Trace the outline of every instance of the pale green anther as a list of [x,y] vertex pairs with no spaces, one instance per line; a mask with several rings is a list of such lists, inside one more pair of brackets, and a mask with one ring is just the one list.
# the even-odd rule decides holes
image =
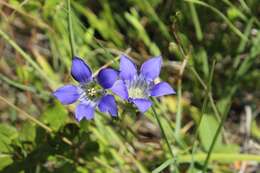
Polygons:
[[127,81],[127,86],[129,98],[134,98],[132,99],[141,98],[148,98],[149,96],[149,86],[147,82],[146,82],[142,76],[136,76],[133,80],[129,81]]
[[99,86],[96,82],[93,82],[89,83],[85,85],[81,86],[81,87],[85,92],[87,98],[91,100],[94,100],[100,98],[104,93],[104,89]]
[[129,92],[129,97],[132,98],[144,98],[145,96],[144,91],[140,88],[131,88],[127,91]]

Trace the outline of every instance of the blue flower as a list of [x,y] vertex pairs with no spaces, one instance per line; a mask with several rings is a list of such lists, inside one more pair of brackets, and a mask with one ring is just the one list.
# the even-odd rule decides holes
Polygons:
[[74,57],[72,61],[71,74],[75,80],[79,82],[78,86],[72,85],[66,85],[57,89],[53,94],[62,104],[66,105],[71,104],[77,101],[79,102],[76,108],[75,112],[75,116],[78,121],[82,120],[84,117],[88,120],[93,119],[94,115],[95,108],[98,107],[101,112],[108,112],[112,116],[117,116],[117,108],[114,96],[106,92],[112,87],[115,81],[117,80],[118,76],[117,72],[113,69],[107,68],[100,70],[97,76],[98,77],[92,76],[92,72],[88,65],[80,58]]
[[121,55],[120,60],[120,79],[115,82],[111,89],[112,91],[123,99],[127,100],[135,105],[139,110],[139,111],[143,113],[147,111],[152,104],[152,103],[149,99],[150,96],[158,97],[164,95],[175,94],[175,92],[170,85],[166,82],[162,82],[155,84],[154,80],[159,76],[161,68],[162,63],[162,59],[160,56],[152,58],[143,63],[140,70],[140,75],[137,71],[136,66],[130,59],[123,55]]

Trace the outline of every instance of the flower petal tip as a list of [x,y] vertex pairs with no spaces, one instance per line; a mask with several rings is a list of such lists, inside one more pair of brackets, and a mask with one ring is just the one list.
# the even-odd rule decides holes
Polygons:
[[118,72],[110,68],[107,68],[100,70],[97,76],[97,79],[99,83],[102,87],[106,89],[111,88],[117,79],[118,77]]
[[162,58],[161,56],[157,56],[157,57],[152,58],[146,61],[142,64],[141,69],[140,71],[143,76],[149,81],[152,81],[159,76],[161,69],[162,62]]
[[137,70],[136,66],[127,56],[123,55],[121,55],[120,58],[120,76],[123,80],[127,80],[131,79],[137,74]]
[[71,74],[74,79],[81,83],[86,83],[90,81],[92,76],[92,72],[90,68],[84,61],[84,60],[78,57],[73,57],[72,61],[71,70]]
[[53,96],[57,98],[62,104],[66,105],[71,104],[75,102],[76,102],[80,95],[78,92],[78,88],[76,86],[72,85],[66,85],[64,86],[59,88],[55,91],[53,92]]
[[152,106],[152,102],[150,100],[146,99],[134,99],[132,100],[133,102],[136,106],[140,112],[144,113]]
[[84,118],[88,120],[90,120],[94,118],[94,109],[96,109],[92,107],[92,106],[82,103],[80,104],[76,107],[75,114],[75,118],[79,121],[80,121]]
[[102,97],[98,105],[98,107],[101,112],[105,112],[109,113],[112,117],[116,117],[118,113],[118,111],[115,99],[113,95],[106,95]]
[[153,86],[153,87],[150,92],[151,92],[151,96],[157,97],[167,95],[174,94],[176,93],[172,87],[166,82],[161,82],[157,84]]

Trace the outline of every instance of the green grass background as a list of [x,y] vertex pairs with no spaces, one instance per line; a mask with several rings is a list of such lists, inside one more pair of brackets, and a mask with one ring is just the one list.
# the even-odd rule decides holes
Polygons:
[[[228,173],[241,171],[248,172],[258,172],[260,159],[260,121],[259,117],[260,107],[260,57],[260,4],[258,0],[206,0],[69,0],[1,0],[0,5],[0,153],[0,172],[9,173],[47,173],[52,172],[73,173],[135,172],[146,173],[151,172],[156,173],[163,172],[190,173],[205,172]],[[143,116],[133,108],[118,99],[119,117],[114,119],[97,111],[93,121],[76,122],[73,116],[74,106],[63,106],[51,95],[53,91],[64,84],[76,83],[70,75],[70,67],[73,54],[82,57],[92,68],[95,73],[103,66],[109,66],[118,69],[119,57],[122,53],[128,54],[139,65],[152,56],[162,55],[163,63],[160,79],[169,82],[176,91],[176,95],[164,97],[154,101],[155,116],[152,108]]]

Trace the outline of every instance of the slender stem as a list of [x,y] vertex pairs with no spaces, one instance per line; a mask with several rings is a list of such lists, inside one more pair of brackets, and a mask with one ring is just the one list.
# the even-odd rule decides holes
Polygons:
[[209,9],[221,17],[226,23],[235,34],[236,34],[242,39],[246,41],[248,41],[248,38],[234,25],[233,24],[223,13],[216,8],[210,5],[203,1],[197,0],[185,0],[185,2],[189,2],[197,4],[205,7]]
[[71,5],[70,0],[67,0],[67,1],[68,17],[67,15],[68,19],[68,25],[69,35],[69,39],[71,51],[72,57],[75,55],[75,46],[74,37],[72,24],[71,9]]
[[[40,121],[35,118],[31,115],[21,109],[15,105],[13,104],[2,96],[0,96],[0,100],[1,100],[6,103],[17,111],[21,113],[21,115],[22,115],[30,120],[44,129],[49,133],[52,134],[54,133],[53,129],[52,129]],[[68,144],[69,145],[73,145],[73,144],[68,138],[61,136],[62,141]]]
[[5,76],[1,74],[0,75],[0,80],[2,80],[8,84],[12,86],[22,90],[31,92],[36,93],[40,93],[40,97],[49,96],[50,94],[49,92],[45,91],[37,91],[36,88],[22,84],[12,80]]
[[175,159],[175,163],[176,163],[176,157],[170,145],[170,143],[163,128],[162,124],[158,115],[155,110],[153,106],[152,105],[152,110],[154,115],[156,119],[160,129],[165,140],[168,148],[171,154],[172,158],[173,158]]
[[[210,156],[214,147],[218,136],[220,132],[225,120],[227,116],[227,114],[223,115],[225,116],[220,116],[220,113],[217,108],[215,103],[214,102],[211,92],[209,92],[210,87],[209,86],[209,82],[207,86],[202,79],[200,77],[196,71],[192,66],[191,69],[194,74],[199,81],[202,85],[203,87],[206,91],[210,102],[215,114],[219,120],[220,117],[222,117],[221,121],[214,137],[212,142],[208,153],[206,159],[204,163],[203,172],[204,173],[207,168],[208,162],[210,158]],[[173,28],[173,33],[178,46],[181,53],[184,59],[186,56],[186,54],[184,48],[183,48],[179,38],[176,32],[175,33],[175,28]],[[214,68],[215,64],[215,61],[213,61],[213,66],[212,75],[211,73],[209,77],[211,78],[209,81],[210,82],[211,82],[213,73]],[[188,1],[190,0],[186,0]]]
[[182,104],[181,106],[182,102],[181,104],[182,90],[182,84],[181,79],[178,80],[177,93],[177,107],[176,120],[175,135],[178,140],[180,136],[181,123],[182,115]]
[[[215,115],[216,115],[217,120],[220,122],[220,114],[217,108],[213,98],[211,92],[206,92],[208,93],[208,97],[210,101],[212,107]],[[191,72],[193,73],[204,89],[204,90],[208,91],[206,90],[209,90],[208,86],[206,84],[201,78],[197,72],[194,68],[195,67],[190,67]]]
[[191,156],[192,154],[192,162],[190,166],[191,170],[193,171],[194,167],[194,155],[196,148],[197,143],[196,140],[198,136],[199,132],[199,128],[204,114],[205,112],[208,101],[208,97],[207,97],[209,93],[209,92],[211,89],[211,85],[213,77],[215,66],[216,61],[214,60],[212,65],[211,70],[209,77],[208,83],[207,84],[206,97],[204,98],[202,107],[201,116],[199,120],[195,135],[195,140],[192,147],[192,151]]
[[[258,155],[249,154],[245,154],[221,153],[213,153],[211,159],[210,157],[210,161],[217,161],[223,163],[231,163],[237,161],[254,161],[259,163],[260,161],[260,156]],[[161,172],[167,167],[174,162],[175,162],[174,159],[169,159],[163,163],[158,167],[151,172],[154,173],[159,173]],[[180,155],[179,158],[179,163],[187,163],[191,161],[192,160],[192,156],[190,155]],[[196,161],[200,162],[204,160],[206,156],[206,154],[202,153],[198,153],[193,156]]]
[[205,173],[207,169],[208,163],[212,152],[218,137],[221,131],[223,125],[225,121],[228,114],[225,114],[225,116],[223,116],[219,125],[215,134],[212,142],[210,146],[209,150],[207,154],[207,156],[204,163],[203,168],[203,172],[201,173]]
[[30,115],[26,112],[16,106],[3,97],[1,96],[0,95],[0,100],[4,101],[6,103],[16,110],[17,111],[21,112],[24,116],[32,121],[37,124],[48,132],[51,133],[52,133],[53,130],[49,127],[44,124],[32,116]]
[[[124,52],[119,52],[121,51],[117,52],[118,54],[119,55],[115,58],[114,58],[110,61],[105,64],[97,70],[94,72],[93,76],[96,76],[101,69],[109,67],[110,65],[114,63],[120,59],[120,55],[123,55],[121,54],[125,55],[129,56],[130,55],[126,55],[130,52],[131,49],[129,48]],[[108,50],[104,48],[108,53],[109,51]]]
[[99,164],[104,167],[105,167],[112,172],[116,172],[115,169],[116,168],[111,167],[109,164],[97,157],[94,157],[94,160]]
[[173,34],[178,46],[179,51],[180,51],[183,58],[183,60],[179,73],[178,81],[177,96],[177,107],[176,122],[175,135],[177,139],[178,140],[179,140],[180,134],[181,125],[182,113],[182,106],[181,102],[182,94],[182,77],[186,66],[188,62],[188,58],[190,57],[185,51],[181,44],[180,40],[176,32],[175,33],[175,29],[173,26]]
[[43,78],[51,85],[51,88],[55,88],[53,86],[57,85],[56,84],[46,73],[47,72],[43,71],[41,67],[34,61],[30,55],[29,55],[18,45],[5,33],[7,32],[5,32],[0,29],[0,36],[4,38],[19,54],[21,54],[22,57],[37,71],[41,76]]
[[[46,23],[39,18],[34,16],[29,13],[22,10],[22,8],[18,8],[15,6],[11,5],[11,3],[6,2],[8,1],[3,1],[1,0],[0,3],[0,4],[5,6],[13,10],[13,12],[18,13],[23,16],[27,18],[32,21],[33,21],[33,24],[38,27],[44,29],[49,29],[47,30],[53,33],[54,33],[54,30]],[[7,18],[9,18],[9,22],[10,24],[13,23],[13,19],[15,19],[11,16],[9,17]],[[14,14],[13,16],[15,16]]]
[[192,146],[192,153],[191,151],[192,158],[190,167],[193,172],[194,164],[194,159],[195,161],[194,155],[196,148],[197,143],[196,139],[198,138],[199,130],[200,125],[202,121],[203,116],[205,112],[207,103],[208,101],[208,97],[205,97],[203,101],[202,109],[201,114],[201,116],[198,123],[195,134],[195,140]]
[[18,83],[12,80],[1,74],[0,75],[0,79],[9,84],[19,89],[27,91],[36,93],[36,89],[32,87]]
[[195,29],[196,35],[198,40],[201,41],[203,39],[203,35],[200,24],[199,18],[197,13],[196,8],[193,3],[189,2],[189,7],[191,14],[192,20],[195,27]]

